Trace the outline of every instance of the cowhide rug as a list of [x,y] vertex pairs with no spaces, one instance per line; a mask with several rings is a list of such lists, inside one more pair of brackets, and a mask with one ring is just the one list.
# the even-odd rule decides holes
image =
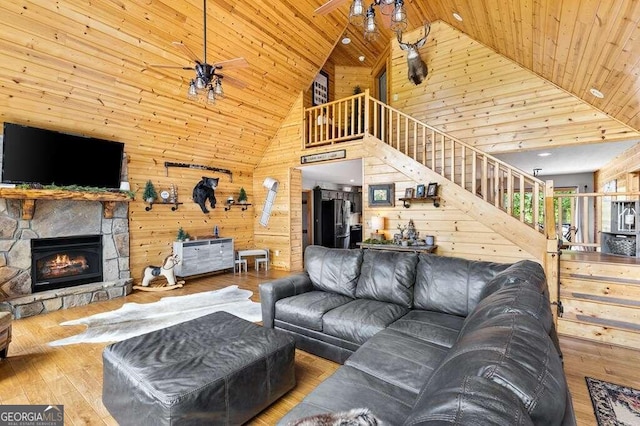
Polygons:
[[198,293],[185,296],[165,297],[157,302],[144,304],[132,303],[125,303],[120,309],[60,323],[64,326],[77,325],[86,325],[87,329],[82,333],[48,343],[51,346],[59,346],[77,343],[88,343],[111,342],[119,341],[160,329],[219,311],[224,311],[252,322],[262,321],[260,304],[248,299],[253,293],[248,290],[243,290],[234,285],[220,290]]

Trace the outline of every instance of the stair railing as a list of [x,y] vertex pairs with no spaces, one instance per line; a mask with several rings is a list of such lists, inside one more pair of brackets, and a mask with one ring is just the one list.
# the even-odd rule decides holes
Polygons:
[[360,139],[367,135],[373,136],[463,188],[506,212],[531,227],[541,232],[544,226],[544,203],[545,183],[533,176],[525,173],[514,167],[402,112],[370,96],[367,90],[363,93],[314,107],[305,109],[304,130],[304,148],[310,148]]

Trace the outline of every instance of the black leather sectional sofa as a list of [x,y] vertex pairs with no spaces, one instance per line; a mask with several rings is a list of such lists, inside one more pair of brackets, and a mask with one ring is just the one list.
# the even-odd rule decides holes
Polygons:
[[297,348],[344,364],[283,418],[281,424],[324,413],[338,413],[357,408],[368,408],[379,421],[388,425],[445,424],[468,425],[574,425],[575,420],[557,343],[551,336],[555,336],[544,272],[540,265],[531,261],[503,264],[432,255],[390,251],[330,249],[310,245],[305,252],[305,272],[260,285],[264,326],[284,330],[295,338]]

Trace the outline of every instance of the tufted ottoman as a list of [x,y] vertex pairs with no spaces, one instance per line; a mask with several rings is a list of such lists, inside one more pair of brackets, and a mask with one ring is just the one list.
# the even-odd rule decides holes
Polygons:
[[262,327],[224,312],[219,312],[106,346],[103,354],[103,403],[120,425],[242,424],[252,418],[294,386],[294,340],[282,332]]

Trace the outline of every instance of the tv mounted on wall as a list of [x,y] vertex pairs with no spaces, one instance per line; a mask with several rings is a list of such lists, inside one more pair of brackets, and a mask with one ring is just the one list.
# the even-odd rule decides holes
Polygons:
[[114,189],[120,186],[122,164],[124,147],[123,143],[73,135],[10,123],[4,123],[2,147],[2,172],[1,179],[3,183],[21,184],[21,183],[65,186],[74,185]]

